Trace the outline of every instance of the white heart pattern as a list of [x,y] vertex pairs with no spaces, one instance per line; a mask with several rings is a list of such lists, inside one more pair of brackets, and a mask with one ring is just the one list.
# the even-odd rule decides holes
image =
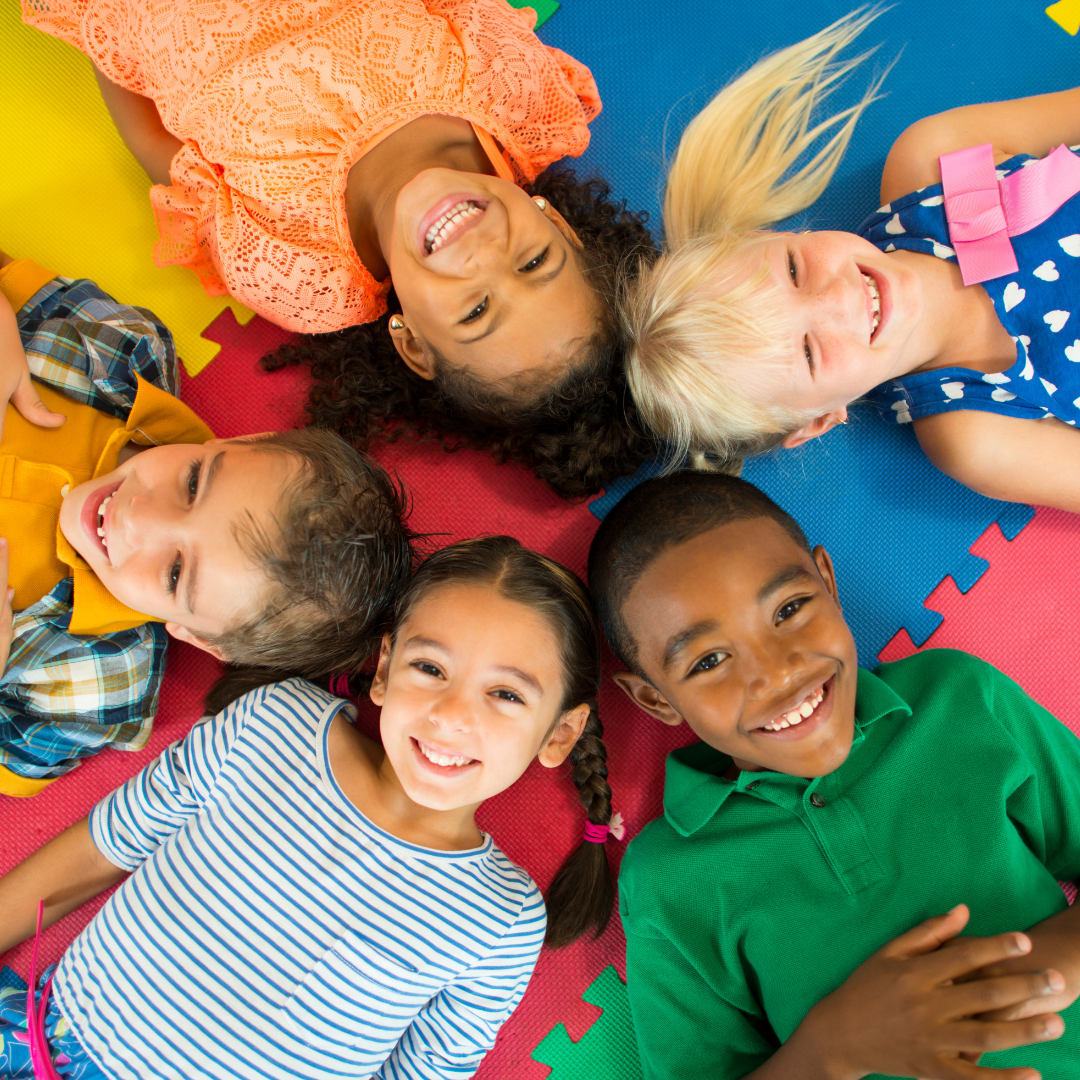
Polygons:
[[1048,394],[1052,395],[1057,391],[1057,386],[1040,377],[1040,381]]
[[901,224],[898,213],[894,213],[885,226],[885,231],[891,235],[897,235],[906,233],[905,227]]
[[991,396],[993,400],[1000,402],[1006,402],[1015,399],[1017,395],[1011,393],[999,387],[993,390]]
[[1045,322],[1049,325],[1052,331],[1056,333],[1062,329],[1070,317],[1071,313],[1063,310],[1054,310],[1045,314],[1043,318]]
[[964,397],[964,383],[960,381],[949,381],[941,384],[941,388],[947,397],[951,399],[959,399]]
[[1060,275],[1053,261],[1048,260],[1044,262],[1033,271],[1033,275],[1047,282],[1058,280]]
[[934,241],[933,244],[933,251],[935,256],[942,259],[946,259],[954,255],[955,253],[953,248]]
[[1003,293],[1003,302],[1006,312],[1011,310],[1024,300],[1026,294],[1026,290],[1020,288],[1016,282],[1009,282]]
[[944,201],[944,195],[937,195],[920,201],[920,205],[928,207],[942,205]]
[[1076,339],[1071,346],[1066,346],[1064,350],[1067,359],[1074,363],[1080,363],[1080,339]]
[[902,399],[893,403],[892,408],[897,414],[897,422],[901,424],[913,422],[906,400]]
[[1000,384],[1007,383],[1011,381],[1010,377],[1003,373],[988,373],[982,375],[982,381],[993,384]]
[[1026,357],[1025,365],[1020,374],[1023,379],[1030,381],[1033,376],[1033,366],[1030,357]]
[[1080,257],[1080,233],[1058,239],[1059,246],[1069,255],[1075,257]]

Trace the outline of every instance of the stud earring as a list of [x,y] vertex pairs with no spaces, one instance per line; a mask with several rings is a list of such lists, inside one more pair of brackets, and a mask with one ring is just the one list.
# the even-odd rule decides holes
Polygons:
[[404,329],[405,325],[402,319],[397,315],[392,315],[389,321],[389,326],[391,330],[399,331]]
[[546,211],[548,205],[545,199],[541,197],[533,197],[533,200],[536,204],[540,210],[542,212]]

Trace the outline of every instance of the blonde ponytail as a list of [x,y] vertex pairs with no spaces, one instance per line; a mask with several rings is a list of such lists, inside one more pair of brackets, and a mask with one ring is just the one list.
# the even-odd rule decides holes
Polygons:
[[[664,205],[664,223],[667,245],[671,248],[701,236],[758,229],[804,210],[820,196],[842,158],[860,115],[877,97],[885,73],[875,80],[858,103],[814,124],[813,113],[844,80],[876,50],[872,49],[850,60],[836,59],[880,13],[879,8],[860,8],[811,37],[765,57],[718,92],[712,100],[687,126],[670,167]],[[783,179],[801,156],[828,134],[828,139],[791,175]]]

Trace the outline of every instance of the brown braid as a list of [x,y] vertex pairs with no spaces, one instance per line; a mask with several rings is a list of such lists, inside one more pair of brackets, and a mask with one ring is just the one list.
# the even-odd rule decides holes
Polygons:
[[[549,915],[546,943],[555,949],[568,944],[590,931],[598,938],[607,927],[614,905],[614,888],[605,844],[583,840],[563,865],[553,881],[546,898]],[[589,700],[590,714],[581,735],[570,754],[573,781],[590,822],[595,825],[609,825],[611,818],[611,790],[607,780],[607,750],[602,740],[603,730],[595,700]]]

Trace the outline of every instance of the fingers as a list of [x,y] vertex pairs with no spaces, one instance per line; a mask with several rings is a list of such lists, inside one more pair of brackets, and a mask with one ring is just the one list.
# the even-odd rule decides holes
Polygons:
[[10,401],[25,419],[38,426],[54,428],[62,425],[66,419],[64,415],[50,410],[41,399],[32,381],[29,371],[26,371],[12,395]]
[[879,956],[897,959],[908,958],[933,952],[962,931],[969,918],[969,909],[962,903],[945,914],[932,917],[886,944],[879,952]]
[[949,948],[943,948],[933,955],[925,958],[925,970],[939,982],[962,979],[964,975],[1007,959],[1025,955],[1031,951],[1032,943],[1026,934],[1017,932],[1001,934],[991,937],[966,937],[950,943]]
[[949,986],[940,992],[948,1007],[947,1015],[953,1018],[977,1016],[983,1021],[1014,1020],[1054,1012],[1050,999],[1054,999],[1065,990],[1066,980],[1057,970],[1046,970],[977,980]]
[[[1056,1040],[1064,1033],[1065,1025],[1060,1016],[1050,1013],[1022,1020],[1006,1022],[988,1022],[980,1020],[969,1020],[953,1024],[944,1029],[941,1049],[947,1051],[985,1053]],[[998,1077],[996,1070],[992,1075]]]
[[1041,1074],[1033,1069],[1024,1067],[1005,1069],[981,1067],[962,1061],[955,1063],[953,1075],[959,1080],[1041,1080]]

